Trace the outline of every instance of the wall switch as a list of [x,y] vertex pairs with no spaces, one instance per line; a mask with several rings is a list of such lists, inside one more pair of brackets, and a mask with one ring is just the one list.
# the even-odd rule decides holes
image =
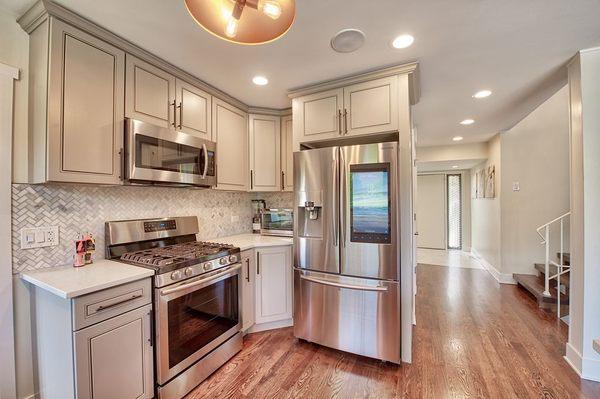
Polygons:
[[49,226],[46,227],[23,228],[21,231],[21,249],[28,249],[55,246],[59,244],[59,230],[58,226]]
[[520,191],[520,183],[518,182],[513,182],[512,185],[512,190],[515,192]]

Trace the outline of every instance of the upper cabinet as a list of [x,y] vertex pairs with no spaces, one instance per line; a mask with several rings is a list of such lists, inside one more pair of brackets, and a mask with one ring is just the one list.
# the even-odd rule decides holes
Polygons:
[[124,117],[123,113],[125,52],[59,20],[47,19],[30,33],[30,81],[29,94],[30,134],[33,152],[30,167],[30,182],[39,183],[50,181],[108,184],[119,184],[121,173],[120,155],[123,144]]
[[212,139],[217,143],[217,154],[216,158],[217,168],[217,188],[227,190],[248,191],[249,187],[248,157],[249,153],[248,140],[248,115],[243,111],[225,102],[215,98],[213,99],[212,116],[212,129],[213,135]]
[[281,121],[279,116],[261,115],[254,115],[250,114],[249,123],[250,188],[251,191],[280,191],[280,175],[281,171],[280,166],[280,142],[281,138],[280,133],[280,125]]
[[394,131],[398,129],[398,76],[392,76],[349,86],[344,88],[344,101],[343,122],[344,128],[343,135],[357,135],[384,132]]
[[158,126],[175,128],[176,105],[175,100],[175,77],[152,65],[133,56],[127,55],[126,78],[126,90],[125,115],[130,118],[154,124]]
[[281,117],[281,187],[282,191],[293,191],[293,123],[291,115]]
[[410,105],[417,102],[419,96],[417,70],[417,63],[411,63],[350,77],[347,77],[292,91],[289,95],[292,99],[293,123],[293,150],[299,150],[302,144],[334,140],[335,145],[348,137],[395,133],[405,126],[410,124]]
[[211,119],[212,114],[211,105],[212,97],[207,93],[188,83],[177,79],[176,82],[176,116],[177,122],[176,129],[181,131],[207,140],[211,140],[211,128],[212,130]]

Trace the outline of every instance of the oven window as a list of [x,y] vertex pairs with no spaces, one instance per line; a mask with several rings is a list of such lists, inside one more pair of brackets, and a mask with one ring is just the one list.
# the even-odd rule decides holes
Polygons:
[[286,230],[293,231],[293,217],[291,212],[275,212],[272,211],[263,213],[263,223],[262,228],[266,230]]
[[168,306],[169,367],[172,368],[239,323],[238,294],[238,276],[236,275],[180,297],[169,301]]
[[[135,137],[136,143],[136,155],[135,159],[136,167],[141,168],[191,174],[198,175],[202,175],[204,164],[204,154],[202,149],[175,143],[168,141],[142,135],[136,133]],[[214,156],[215,155],[211,152],[208,157]]]
[[351,241],[369,243],[391,243],[390,224],[391,217],[390,210],[390,186],[389,178],[390,166],[388,162],[379,164],[360,164],[350,165],[350,197]]

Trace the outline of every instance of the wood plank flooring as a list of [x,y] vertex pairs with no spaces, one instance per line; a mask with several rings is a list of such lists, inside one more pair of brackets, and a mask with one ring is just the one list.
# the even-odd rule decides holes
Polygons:
[[486,270],[452,268],[428,265],[418,265],[417,324],[414,329],[413,363],[397,366],[329,349],[295,339],[291,328],[246,335],[242,351],[188,395],[187,399],[216,398],[504,398],[600,398],[600,383],[581,380],[562,358],[567,337],[567,328],[550,314],[538,308],[536,302],[517,286],[498,285]]

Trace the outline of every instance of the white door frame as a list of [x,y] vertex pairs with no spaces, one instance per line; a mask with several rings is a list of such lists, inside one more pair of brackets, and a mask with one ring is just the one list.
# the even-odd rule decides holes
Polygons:
[[11,229],[11,194],[12,172],[12,145],[14,80],[19,80],[19,70],[10,66],[0,63],[0,160],[5,163],[0,169],[0,254],[3,254],[0,258],[0,399],[16,398],[15,365],[15,352],[13,306]]

